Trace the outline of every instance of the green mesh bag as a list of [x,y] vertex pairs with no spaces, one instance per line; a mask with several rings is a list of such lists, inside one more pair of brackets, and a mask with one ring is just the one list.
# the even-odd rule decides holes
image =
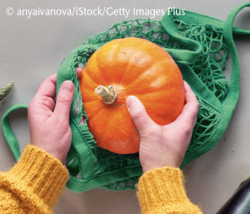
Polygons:
[[[67,161],[67,167],[70,173],[70,179],[67,183],[67,187],[76,192],[80,192],[95,188],[105,188],[109,190],[115,190],[119,191],[129,189],[134,189],[142,172],[138,154],[119,155],[97,147],[94,139],[87,126],[88,120],[82,101],[81,93],[75,70],[75,68],[86,64],[91,55],[103,45],[113,39],[129,37],[137,37],[146,39],[160,46],[170,53],[170,54],[177,63],[182,73],[184,80],[188,82],[198,99],[200,105],[197,123],[194,129],[192,139],[181,167],[189,163],[214,147],[222,136],[227,127],[238,100],[240,87],[239,63],[237,51],[234,44],[233,37],[233,33],[238,34],[250,34],[250,32],[234,27],[233,22],[237,13],[245,7],[250,7],[250,2],[235,8],[229,15],[226,22],[210,17],[188,11],[185,11],[186,15],[180,16],[169,14],[165,14],[161,21],[155,21],[148,19],[139,19],[122,22],[114,25],[109,29],[90,38],[81,46],[72,51],[63,61],[58,71],[57,84],[57,93],[63,81],[70,80],[74,83],[75,87],[74,99],[71,107],[70,118],[70,124],[72,131],[72,145],[69,151]],[[20,150],[16,139],[8,121],[8,114],[19,108],[27,108],[26,105],[17,104],[13,106],[7,111],[2,120],[3,133],[16,160],[20,157]],[[229,54],[231,55],[232,61],[232,68],[230,85],[223,74]],[[78,124],[83,116],[85,119],[85,124]],[[76,108],[80,111],[76,114]]]

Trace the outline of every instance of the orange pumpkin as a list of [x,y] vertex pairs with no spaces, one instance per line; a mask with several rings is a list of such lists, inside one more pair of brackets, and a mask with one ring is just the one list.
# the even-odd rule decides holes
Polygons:
[[174,121],[181,112],[184,104],[184,86],[181,73],[177,65],[168,53],[158,45],[143,39],[137,38],[126,38],[113,40],[103,46],[91,56],[84,70],[80,79],[80,86],[85,110],[89,119],[88,123],[90,132],[92,133],[99,147],[106,149],[119,154],[127,154],[139,152],[140,137],[138,131],[133,122],[126,107],[126,98],[130,95],[136,96],[144,105],[149,116],[156,123],[160,125],[165,125]]

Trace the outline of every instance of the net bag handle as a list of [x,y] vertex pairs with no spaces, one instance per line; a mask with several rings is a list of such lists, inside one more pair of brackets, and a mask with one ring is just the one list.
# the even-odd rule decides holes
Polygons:
[[212,139],[211,137],[211,141],[217,142],[219,140],[217,136],[222,136],[228,125],[231,117],[238,101],[240,90],[240,70],[239,59],[236,47],[233,38],[233,33],[245,35],[250,35],[250,31],[243,30],[235,27],[233,25],[234,19],[235,21],[236,16],[242,9],[246,7],[250,7],[250,2],[238,6],[232,10],[228,16],[226,21],[224,24],[224,38],[230,52],[232,61],[232,67],[231,76],[228,88],[229,90],[227,96],[222,104],[224,110],[222,113],[221,121],[218,125],[216,129],[216,135],[215,133]]
[[198,44],[198,42],[185,37],[179,34],[176,27],[173,17],[172,13],[169,13],[167,11],[160,22],[165,31],[171,36],[177,40],[178,40],[185,44],[185,49],[176,49],[164,48],[172,57],[176,62],[184,64],[194,64],[199,58],[203,50],[203,48],[199,42]]
[[27,105],[23,104],[15,104],[11,106],[3,116],[3,117],[1,121],[2,129],[4,136],[11,151],[16,161],[18,161],[21,155],[21,154],[18,142],[14,133],[10,125],[9,118],[8,119],[9,114],[10,114],[15,111],[19,109],[27,109],[28,107]]
[[229,86],[229,94],[228,94],[224,104],[229,109],[231,105],[230,102],[237,102],[239,96],[240,86],[240,70],[239,59],[236,47],[233,38],[233,32],[236,32],[237,34],[250,35],[250,31],[242,30],[244,29],[235,28],[233,25],[234,19],[235,21],[236,16],[242,9],[246,7],[250,7],[250,2],[243,4],[233,9],[228,16],[226,21],[224,25],[224,37],[230,51],[232,60],[232,69],[230,81]]
[[[236,106],[239,97],[240,87],[240,71],[239,60],[237,50],[235,46],[233,38],[233,34],[250,35],[250,31],[244,30],[233,26],[233,23],[237,14],[245,7],[250,7],[250,2],[243,4],[236,7],[230,12],[225,22],[221,20],[211,17],[189,11],[185,11],[186,15],[181,16],[173,15],[172,13],[164,15],[162,24],[164,28],[170,35],[179,40],[187,39],[178,33],[174,23],[173,22],[170,26],[165,24],[171,19],[172,20],[177,19],[185,22],[190,24],[193,23],[199,25],[204,25],[204,23],[218,27],[222,28],[226,44],[229,48],[231,54],[232,62],[232,68],[230,81],[229,86],[229,92],[222,105],[215,96],[210,96],[210,99],[213,98],[213,105],[220,106],[222,111],[221,115],[221,119],[216,128],[216,130],[210,141],[210,144],[207,144],[200,148],[195,151],[197,158],[203,154],[213,148],[220,138],[226,129],[230,121],[230,119]],[[187,81],[195,85],[198,80],[196,75],[193,72],[188,63],[183,63],[178,66],[183,69],[184,72],[183,75]],[[182,164],[184,165],[193,161],[192,153],[186,153],[184,160]],[[198,88],[192,88],[197,94],[204,95],[203,92],[204,91],[210,92],[203,87],[201,87],[202,83]],[[209,96],[207,93],[205,97]],[[181,58],[181,52],[180,55]]]

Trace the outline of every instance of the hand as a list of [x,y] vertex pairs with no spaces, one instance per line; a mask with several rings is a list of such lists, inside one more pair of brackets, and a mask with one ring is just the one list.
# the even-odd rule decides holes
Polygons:
[[136,126],[139,132],[141,138],[139,155],[142,167],[144,173],[152,169],[166,166],[173,167],[180,167],[189,144],[191,139],[193,129],[196,123],[199,104],[194,93],[192,91],[189,85],[184,81],[185,95],[185,104],[183,109],[181,113],[175,121],[168,125],[164,126],[157,125],[147,114],[145,109],[142,103],[137,98],[133,96],[129,96],[126,100],[130,115]]
[[[58,93],[57,102],[55,102],[56,90],[56,74],[46,79],[40,86],[35,96],[29,106],[28,111],[28,119],[29,123],[31,144],[32,144],[42,149],[54,157],[60,160],[64,164],[66,163],[66,159],[71,143],[72,136],[71,129],[69,125],[69,117],[71,104],[73,99],[74,91],[74,84],[70,81],[65,81],[62,85]],[[80,69],[76,72],[80,75]]]

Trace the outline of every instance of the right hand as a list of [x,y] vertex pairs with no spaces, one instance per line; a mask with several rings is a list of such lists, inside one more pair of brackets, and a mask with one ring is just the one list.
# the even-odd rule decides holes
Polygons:
[[155,168],[160,168],[166,166],[179,168],[180,167],[191,139],[193,129],[196,123],[199,104],[197,100],[195,95],[188,84],[184,81],[185,97],[185,104],[181,113],[175,121],[168,125],[162,126],[156,124],[147,114],[145,109],[143,105],[139,100],[139,99],[133,96],[129,96],[127,99],[127,104],[129,111],[130,115],[136,126],[139,132],[141,138],[139,156],[140,154],[140,160],[142,167],[144,173]]

